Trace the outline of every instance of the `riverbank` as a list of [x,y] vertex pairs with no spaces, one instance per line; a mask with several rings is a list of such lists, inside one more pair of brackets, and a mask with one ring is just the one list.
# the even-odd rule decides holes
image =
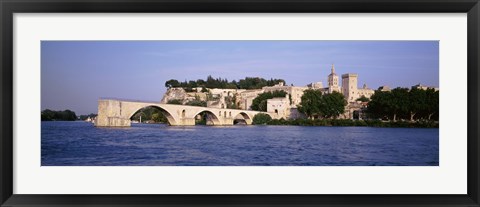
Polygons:
[[380,127],[405,128],[439,128],[439,124],[438,122],[423,120],[425,121],[417,121],[413,122],[407,121],[394,121],[396,122],[391,121],[371,120],[362,120],[340,119],[319,119],[315,120],[305,119],[299,119],[291,120],[280,119],[276,120],[271,120],[266,123],[266,125],[284,125],[307,126],[357,126]]

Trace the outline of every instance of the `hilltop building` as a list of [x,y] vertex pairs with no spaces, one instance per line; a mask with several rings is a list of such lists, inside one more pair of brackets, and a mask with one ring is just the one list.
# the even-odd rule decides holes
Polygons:
[[323,89],[324,87],[323,88],[323,83],[321,82],[314,82],[316,83],[311,83],[307,85],[308,88],[315,89]]
[[411,88],[415,88],[423,90],[426,90],[430,88],[432,88],[436,91],[437,91],[440,89],[437,87],[426,86],[419,83],[419,84],[416,85]]
[[379,90],[384,92],[387,91],[391,91],[391,88],[390,87],[385,85],[386,86],[383,86],[379,87]]

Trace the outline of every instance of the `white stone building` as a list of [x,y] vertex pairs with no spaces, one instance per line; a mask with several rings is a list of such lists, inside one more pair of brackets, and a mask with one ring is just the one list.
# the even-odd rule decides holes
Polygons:
[[260,93],[264,93],[262,89],[256,89],[254,90],[247,90],[240,93],[238,97],[237,95],[237,105],[238,105],[240,109],[248,110],[251,109],[252,102]]
[[289,96],[288,98],[290,99],[291,97],[291,104],[290,102],[291,107],[297,108],[295,107],[300,104],[301,100],[301,98],[303,95],[304,91],[308,89],[308,87],[288,86],[286,86],[282,83],[281,83],[274,86],[268,87],[269,86],[265,87],[262,88],[263,92],[283,91],[287,93]]
[[358,91],[358,97],[366,96],[364,97],[369,98],[375,93],[375,90],[368,88],[366,84],[364,84],[362,88],[358,88],[357,93]]
[[308,88],[313,89],[320,89],[324,88],[323,85],[323,83],[321,82],[313,82],[315,83],[311,83],[307,85]]
[[267,112],[275,113],[280,117],[285,118],[289,118],[290,114],[290,111],[291,107],[289,102],[290,102],[288,97],[275,97],[277,98],[268,99],[267,102]]
[[415,88],[423,90],[426,90],[430,88],[432,88],[436,91],[437,91],[440,89],[437,87],[426,86],[419,83],[420,84],[418,84],[412,87]]

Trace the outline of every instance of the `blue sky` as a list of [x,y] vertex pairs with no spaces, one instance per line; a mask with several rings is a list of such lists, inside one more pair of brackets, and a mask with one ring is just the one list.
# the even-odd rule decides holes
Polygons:
[[309,83],[320,81],[327,86],[327,77],[330,72],[331,64],[335,64],[337,74],[357,73],[360,88],[365,82],[369,88],[376,89],[384,84],[393,87],[409,87],[419,83],[430,86],[439,87],[439,41],[41,41],[41,109],[63,110],[68,108],[79,114],[97,113],[97,100],[102,97],[108,97],[152,101],[160,101],[166,89],[163,84],[170,79],[176,79],[180,81],[203,79],[209,76],[226,78],[230,81],[248,77],[278,78],[285,79],[288,85],[304,86]]

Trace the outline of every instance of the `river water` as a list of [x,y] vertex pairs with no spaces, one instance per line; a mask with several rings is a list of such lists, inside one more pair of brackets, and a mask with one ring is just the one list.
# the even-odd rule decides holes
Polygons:
[[402,128],[345,127],[264,126],[241,125],[220,127],[206,126],[173,127],[162,124],[134,124],[129,128],[96,128],[90,123],[78,121],[74,122],[42,122],[41,142],[42,166],[374,166],[439,166],[439,129]]

